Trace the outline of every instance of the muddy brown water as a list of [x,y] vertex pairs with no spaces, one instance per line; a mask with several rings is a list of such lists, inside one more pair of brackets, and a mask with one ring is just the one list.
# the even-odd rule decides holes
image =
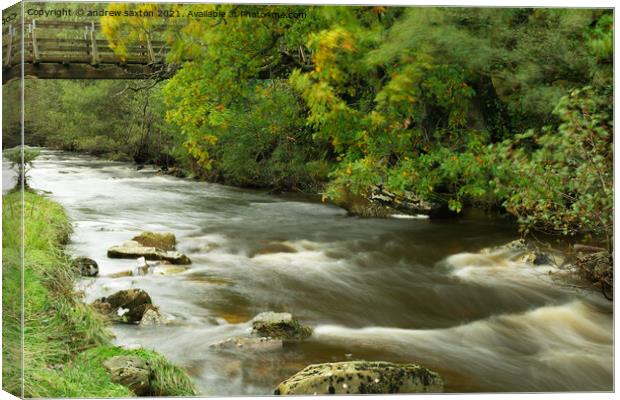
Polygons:
[[[176,323],[169,326],[112,326],[117,345],[153,348],[187,370],[203,395],[271,394],[278,383],[311,363],[361,359],[420,363],[443,374],[447,392],[611,390],[613,356],[612,305],[597,294],[579,292],[551,282],[548,274],[552,267],[534,267],[512,262],[499,255],[479,255],[480,249],[516,239],[516,228],[505,220],[480,217],[438,221],[422,219],[365,219],[348,216],[339,208],[292,197],[273,196],[266,193],[157,175],[154,169],[137,170],[133,165],[45,150],[31,172],[31,187],[46,191],[66,208],[75,226],[69,251],[98,261],[101,277],[80,282],[88,301],[130,287],[146,289],[157,306]],[[179,249],[194,261],[188,270],[175,276],[147,276],[112,278],[108,275],[134,268],[135,260],[107,259],[106,248],[124,242],[143,230],[170,231],[177,235]],[[287,344],[281,349],[260,352],[246,349],[216,350],[209,345],[233,336],[248,334],[252,316],[267,310],[291,312],[315,330],[311,340]]]

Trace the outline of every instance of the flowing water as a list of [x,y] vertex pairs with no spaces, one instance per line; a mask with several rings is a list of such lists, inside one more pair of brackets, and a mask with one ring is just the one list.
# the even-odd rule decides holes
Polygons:
[[[342,209],[302,199],[158,175],[153,169],[136,170],[135,166],[46,150],[32,169],[31,187],[47,191],[66,208],[75,225],[70,251],[97,260],[101,276],[81,282],[87,301],[130,287],[145,289],[162,312],[175,320],[170,326],[113,326],[117,345],[153,348],[187,370],[203,395],[270,394],[279,382],[311,363],[360,359],[420,363],[441,373],[448,391],[529,391],[612,390],[613,337],[612,306],[597,294],[579,293],[552,282],[547,275],[551,267],[534,267],[510,261],[499,253],[481,254],[479,250],[515,239],[516,228],[506,221],[480,217],[441,221],[418,219],[365,219],[346,216]],[[114,278],[109,275],[134,268],[135,260],[107,259],[106,249],[131,238],[143,230],[175,232],[180,250],[194,261],[188,270],[176,276],[143,276]],[[310,340],[286,344],[282,349],[263,351],[246,349],[216,350],[210,344],[250,332],[250,318],[266,310],[289,312],[316,329]],[[254,252],[275,243],[291,246],[296,252],[258,254]]]

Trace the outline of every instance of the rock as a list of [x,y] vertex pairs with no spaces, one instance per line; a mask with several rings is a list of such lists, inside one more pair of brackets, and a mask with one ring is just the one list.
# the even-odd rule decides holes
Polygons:
[[537,246],[523,239],[518,239],[503,245],[481,250],[481,254],[502,253],[508,253],[512,261],[530,264],[537,266],[544,265],[562,265],[564,262],[564,256],[558,252],[554,251],[544,252],[539,250]]
[[116,278],[129,277],[134,276],[134,272],[130,270],[124,270],[126,271],[121,271],[110,274],[108,276],[112,278]]
[[593,253],[597,253],[601,252],[606,251],[606,249],[601,247],[585,245],[581,244],[574,244],[573,248],[576,252],[584,254]]
[[73,260],[73,264],[80,272],[82,276],[90,277],[94,277],[98,275],[99,271],[97,262],[92,259],[85,257],[78,257]]
[[529,249],[529,244],[523,239],[518,239],[507,243],[503,245],[497,246],[492,247],[481,250],[481,253],[486,254],[498,252],[508,252],[525,251]]
[[132,323],[136,323],[140,321],[147,310],[155,308],[149,295],[144,291],[140,289],[129,289],[127,290],[122,290],[111,295],[97,300],[92,304],[97,310],[107,315],[113,320],[119,322]]
[[555,263],[551,256],[545,253],[532,251],[533,252],[526,252],[522,257],[522,261],[526,263],[532,264],[537,266],[542,265],[551,265]]
[[155,247],[165,251],[174,250],[176,243],[176,238],[174,234],[167,232],[154,232],[146,231],[135,237],[132,240],[146,247]]
[[136,264],[136,268],[133,274],[133,275],[140,276],[146,275],[148,272],[150,267],[145,258],[146,257],[141,257],[137,259]]
[[146,326],[153,325],[163,325],[169,322],[167,318],[159,312],[159,310],[153,307],[154,308],[147,309],[144,313],[140,321],[140,325]]
[[219,349],[247,349],[259,351],[270,351],[282,348],[283,343],[282,339],[278,339],[269,337],[234,337],[223,341],[212,344],[208,347]]
[[312,329],[309,327],[301,325],[298,320],[288,313],[263,312],[256,316],[252,321],[252,333],[262,337],[269,337],[281,339],[304,339],[312,335]]
[[112,382],[120,384],[129,388],[138,396],[147,395],[150,388],[150,382],[152,371],[148,362],[137,356],[115,356],[104,361],[103,365],[111,377]]
[[396,364],[385,362],[351,361],[311,365],[279,384],[274,393],[278,395],[346,394],[377,394],[439,392],[443,392],[443,381],[438,374],[421,366],[413,364]]
[[442,212],[444,207],[441,204],[425,200],[414,193],[409,191],[405,191],[401,194],[395,194],[378,185],[372,188],[371,192],[368,197],[370,202],[376,203],[409,215],[423,214],[433,216],[438,215]]
[[264,246],[253,251],[249,255],[249,257],[252,258],[258,255],[261,255],[277,253],[296,253],[297,249],[289,245],[282,243],[273,243],[268,245]]
[[446,215],[453,215],[453,213],[448,212],[447,207],[439,203],[424,200],[412,192],[406,191],[400,194],[393,193],[387,190],[380,184],[371,188],[369,192],[365,195],[355,194],[347,190],[343,191],[340,196],[339,205],[347,210],[349,214],[364,217],[373,217],[386,218],[394,214],[419,215],[427,215],[431,217],[440,217]]
[[174,251],[167,251],[161,250],[155,247],[145,247],[135,241],[129,241],[120,246],[113,246],[108,249],[107,254],[108,258],[139,258],[143,257],[147,260],[163,260],[168,261],[173,264],[184,265],[191,264],[191,260],[184,254]]

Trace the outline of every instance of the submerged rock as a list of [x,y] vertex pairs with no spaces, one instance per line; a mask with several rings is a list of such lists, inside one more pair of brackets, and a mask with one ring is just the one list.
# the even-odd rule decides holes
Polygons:
[[310,327],[304,326],[295,318],[289,313],[262,312],[252,320],[252,333],[262,337],[268,337],[280,339],[304,339],[312,335],[312,330]]
[[531,264],[535,266],[548,265],[562,266],[565,262],[565,257],[559,252],[550,250],[548,251],[542,251],[534,244],[523,239],[517,239],[506,244],[485,249],[481,251],[482,254],[505,253],[508,255],[510,260],[527,264]]
[[98,275],[99,271],[98,265],[96,261],[92,259],[85,257],[78,257],[73,260],[73,264],[77,270],[79,270],[82,276],[90,277],[94,277]]
[[145,247],[154,247],[165,251],[174,250],[176,243],[176,238],[174,234],[169,232],[155,232],[145,231],[139,235],[135,236],[132,240],[136,242]]
[[120,384],[127,387],[139,396],[143,395],[147,395],[149,391],[152,372],[151,368],[148,362],[137,356],[115,356],[104,361],[103,366],[107,371],[111,378],[112,382]]
[[152,267],[148,270],[154,275],[162,276],[166,276],[178,274],[186,271],[187,267],[165,263],[161,263]]
[[248,257],[252,258],[261,255],[271,254],[278,253],[296,253],[297,249],[287,244],[283,243],[274,243],[261,247],[251,252]]
[[191,260],[186,255],[176,251],[166,251],[153,247],[146,247],[135,241],[128,241],[119,246],[113,246],[108,249],[107,254],[108,258],[135,258],[137,259],[143,257],[147,260],[164,260],[173,264],[184,265],[191,264]]
[[113,278],[118,278],[129,277],[134,276],[134,272],[130,270],[124,270],[126,271],[121,271],[109,274],[108,277]]
[[282,339],[278,339],[269,337],[234,337],[223,341],[212,344],[208,347],[218,349],[246,349],[262,351],[268,351],[282,348],[283,343]]
[[346,394],[380,394],[403,393],[443,392],[443,380],[438,374],[424,367],[413,364],[397,364],[384,362],[351,361],[347,362],[330,363],[311,365],[279,384],[274,393],[278,395]]
[[142,319],[147,310],[156,308],[152,303],[150,296],[144,291],[140,289],[129,289],[117,292],[107,297],[103,297],[95,301],[92,306],[100,312],[109,316],[114,321],[128,323],[137,323]]

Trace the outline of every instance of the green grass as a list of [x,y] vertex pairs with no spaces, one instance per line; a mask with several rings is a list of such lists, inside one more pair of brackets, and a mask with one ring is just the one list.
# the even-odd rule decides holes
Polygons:
[[167,396],[195,395],[195,391],[187,375],[180,369],[172,365],[157,353],[146,350],[125,350],[111,346],[109,333],[102,318],[89,306],[83,303],[80,295],[74,291],[74,283],[78,277],[62,248],[71,234],[71,225],[61,206],[43,196],[30,192],[25,192],[24,211],[25,215],[24,328],[24,351],[21,353],[21,277],[20,256],[21,234],[21,195],[16,191],[3,196],[3,331],[3,389],[16,395],[21,395],[21,365],[23,356],[24,367],[24,396],[29,397],[127,397],[135,395],[127,388],[111,382],[102,365],[103,360],[115,355],[126,354],[138,355],[149,361],[154,371],[151,387],[152,395]]

